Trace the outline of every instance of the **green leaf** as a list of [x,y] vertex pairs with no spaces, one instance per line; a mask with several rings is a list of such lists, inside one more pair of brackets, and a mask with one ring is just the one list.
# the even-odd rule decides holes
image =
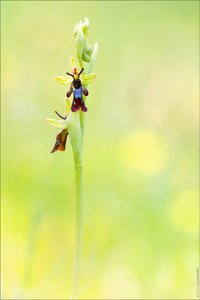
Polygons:
[[52,79],[63,85],[66,85],[71,84],[72,80],[73,80],[72,77],[68,76],[56,76]]

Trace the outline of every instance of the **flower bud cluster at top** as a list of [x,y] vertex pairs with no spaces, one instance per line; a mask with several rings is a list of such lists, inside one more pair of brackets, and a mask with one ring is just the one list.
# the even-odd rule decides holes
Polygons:
[[88,63],[88,68],[84,71],[90,74],[93,70],[94,62],[96,58],[97,48],[98,50],[98,45],[96,42],[93,48],[87,41],[87,38],[89,26],[89,21],[86,17],[84,22],[80,21],[79,23],[76,23],[74,31],[75,37],[76,48],[77,56],[80,68],[84,67],[84,62]]

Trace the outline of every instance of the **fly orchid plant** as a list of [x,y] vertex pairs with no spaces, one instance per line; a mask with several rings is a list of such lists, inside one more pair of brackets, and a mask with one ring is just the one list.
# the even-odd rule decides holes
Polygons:
[[[77,299],[78,297],[80,281],[80,268],[82,247],[83,215],[82,184],[82,150],[84,126],[84,114],[87,110],[86,103],[86,98],[89,94],[88,89],[88,85],[93,82],[96,77],[96,73],[93,73],[93,69],[99,44],[95,43],[94,47],[90,46],[87,41],[87,37],[89,26],[89,22],[86,17],[83,23],[82,21],[76,24],[74,32],[75,36],[76,53],[77,59],[74,57],[69,58],[72,70],[72,74],[67,72],[65,76],[57,76],[53,79],[62,85],[66,85],[68,88],[66,96],[66,109],[64,117],[56,111],[55,112],[60,119],[45,119],[50,124],[61,129],[56,137],[56,141],[51,152],[60,151],[64,151],[68,135],[71,143],[74,158],[75,174],[76,207],[76,233],[72,281],[70,299]],[[70,99],[71,94],[73,94],[73,99]]]

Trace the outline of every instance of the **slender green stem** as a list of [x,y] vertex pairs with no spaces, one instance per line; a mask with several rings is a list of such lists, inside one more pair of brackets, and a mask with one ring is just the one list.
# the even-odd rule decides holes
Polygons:
[[[83,137],[84,129],[84,114],[81,110],[80,112],[80,124],[82,132],[82,137]],[[84,101],[85,101],[85,100],[83,97]],[[83,140],[82,138],[82,143],[83,141]]]
[[78,299],[79,288],[80,282],[81,259],[82,248],[83,230],[83,211],[82,190],[82,166],[76,166],[75,164],[75,180],[76,200],[76,234],[75,241],[74,260],[72,278],[72,285],[70,299]]
[[[66,135],[64,141],[64,134],[62,135],[61,133],[68,133],[72,148],[74,157],[75,175],[76,208],[76,225],[75,240],[74,259],[72,277],[72,284],[71,288],[70,299],[78,299],[79,288],[80,282],[82,245],[83,233],[83,207],[82,184],[82,148],[83,144],[84,122],[84,113],[80,110],[73,112],[71,109],[71,103],[68,99],[66,102],[66,118],[61,118],[65,120],[46,119],[52,125],[63,129],[57,136],[55,145],[52,152],[58,150],[62,150],[66,140]],[[84,87],[87,88],[87,85],[93,81],[96,77],[95,73],[92,73],[98,47],[97,42],[94,46],[94,50],[87,42],[86,39],[89,26],[89,22],[86,17],[84,22],[81,21],[75,25],[75,39],[78,64],[75,58],[71,57],[70,61],[73,69],[77,67],[80,71],[84,67],[83,75],[88,75],[83,78]],[[56,76],[54,79],[60,83],[68,85],[68,79],[64,76]],[[84,101],[86,104],[86,97],[82,95]],[[82,76],[80,78],[82,81]]]
[[77,113],[70,112],[68,119],[69,125],[68,123],[69,136],[71,141],[73,152],[74,157],[75,175],[75,182],[76,204],[76,225],[75,240],[74,257],[72,277],[72,283],[71,288],[70,299],[78,299],[79,288],[80,282],[81,260],[82,247],[83,231],[83,207],[82,184],[82,133],[80,121],[80,112],[75,112]]
[[[78,299],[79,287],[80,283],[81,263],[82,246],[83,232],[83,209],[82,186],[82,147],[83,143],[84,123],[84,113],[81,111],[73,113],[71,110],[67,118],[68,127],[68,131],[73,151],[75,168],[75,179],[76,201],[76,231],[74,255],[73,271],[72,276],[72,283],[71,290],[70,299]],[[85,41],[86,37],[83,33],[82,28],[83,25],[81,21],[79,24],[81,26],[78,30],[76,37],[76,42],[77,56],[80,70],[83,66],[83,52],[86,45]],[[96,42],[90,60],[90,64],[83,73],[86,75],[85,72],[87,69],[87,75],[92,72],[98,46]],[[84,25],[84,31],[87,32],[89,24],[87,18]],[[83,94],[83,101],[86,102],[86,98]],[[87,84],[85,84],[85,88],[87,88]]]

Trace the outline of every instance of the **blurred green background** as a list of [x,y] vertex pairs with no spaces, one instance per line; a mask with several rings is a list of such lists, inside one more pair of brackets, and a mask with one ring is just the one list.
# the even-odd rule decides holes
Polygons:
[[74,181],[73,160],[71,146],[68,142],[66,152],[50,154],[57,131],[44,122],[45,118],[54,117],[54,110],[64,113],[66,88],[51,80],[54,75],[64,75],[69,68],[69,56],[75,55],[74,30],[75,23],[86,16],[91,20],[88,40],[92,45],[98,40],[99,50],[95,70],[99,76],[91,86],[87,106],[84,147],[84,240],[80,299],[192,299],[196,297],[196,270],[198,266],[198,70],[199,63],[198,24],[198,1],[22,1],[3,1],[1,14],[2,30],[2,168],[2,281],[3,299],[66,299],[69,294],[73,256],[75,216]]

